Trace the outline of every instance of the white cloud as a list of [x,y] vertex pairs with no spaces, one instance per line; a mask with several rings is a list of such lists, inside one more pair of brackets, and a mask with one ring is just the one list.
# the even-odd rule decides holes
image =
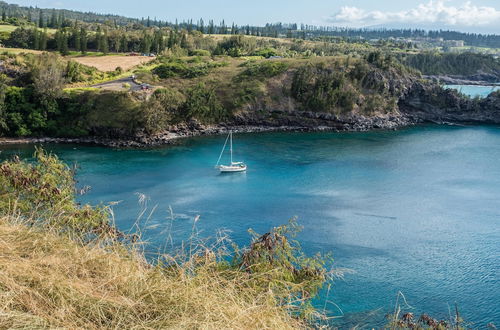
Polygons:
[[492,7],[479,6],[473,5],[471,1],[466,2],[460,6],[447,5],[445,0],[430,0],[429,2],[420,4],[416,7],[411,9],[395,12],[374,10],[376,11],[367,11],[356,7],[346,6],[342,7],[338,13],[330,17],[329,21],[337,25],[362,27],[367,26],[399,23],[400,24],[411,24],[418,25],[427,24],[449,26],[481,27],[496,26],[500,26],[500,11]]

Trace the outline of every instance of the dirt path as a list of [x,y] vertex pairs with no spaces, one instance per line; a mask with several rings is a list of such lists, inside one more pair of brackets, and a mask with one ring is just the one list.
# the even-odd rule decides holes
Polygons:
[[142,85],[136,83],[132,77],[126,77],[120,79],[109,81],[91,86],[91,87],[98,88],[106,90],[119,91],[121,91],[128,90],[123,86],[126,84],[130,85],[130,89],[127,89],[130,91],[138,91],[142,89]]

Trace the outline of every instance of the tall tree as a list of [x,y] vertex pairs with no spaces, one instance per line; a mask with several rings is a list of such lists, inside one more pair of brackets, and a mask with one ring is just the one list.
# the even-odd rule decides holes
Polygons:
[[87,48],[87,41],[88,43],[87,36],[87,32],[85,28],[83,27],[81,27],[80,32],[80,49],[82,54],[86,54]]
[[40,42],[40,50],[44,50],[43,51],[47,49],[48,34],[47,29],[46,27],[45,27],[41,35]]
[[53,9],[50,21],[50,27],[53,28],[57,28],[58,26],[57,14],[55,9]]
[[107,30],[105,30],[102,36],[101,47],[102,45],[102,50],[101,50],[104,54],[108,54],[109,52],[109,42],[107,32]]
[[40,28],[44,28],[44,19],[43,12],[40,8],[39,14],[38,27]]

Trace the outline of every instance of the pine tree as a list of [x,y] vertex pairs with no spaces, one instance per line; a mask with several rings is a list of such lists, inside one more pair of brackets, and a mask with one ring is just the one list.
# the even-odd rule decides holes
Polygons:
[[204,22],[202,18],[201,18],[198,25],[199,25],[198,27],[198,31],[201,31],[199,32],[204,33]]
[[180,47],[186,49],[188,48],[187,38],[186,34],[183,33],[181,38]]
[[102,36],[102,40],[101,44],[102,48],[102,52],[105,54],[108,54],[109,52],[109,43],[107,33],[107,31],[104,31],[104,34]]
[[2,13],[2,21],[5,22],[6,22],[7,18],[7,15],[5,9],[4,9]]
[[41,10],[40,9],[39,14],[38,27],[40,28],[44,28],[44,22],[43,11]]
[[47,45],[48,35],[47,29],[45,26],[43,33],[41,34],[40,43],[40,50],[45,51],[47,49]]
[[82,54],[86,54],[87,48],[87,33],[84,27],[82,27],[80,31],[80,49]]
[[56,28],[58,27],[57,16],[55,9],[53,9],[50,22],[50,27],[52,28]]
[[76,51],[80,51],[81,47],[81,35],[79,30],[75,27],[73,30],[73,35],[72,40],[73,38],[74,47]]
[[120,48],[123,52],[127,52],[128,50],[128,43],[127,36],[124,34],[121,36],[120,45],[121,43]]
[[101,28],[99,25],[96,32],[96,43],[97,51],[101,51],[102,49],[102,35]]
[[40,48],[40,35],[38,30],[36,27],[33,29],[34,39],[34,48],[35,50],[39,50]]
[[64,55],[68,55],[69,53],[68,41],[68,37],[66,33],[64,32],[62,33],[62,37],[61,54]]
[[174,32],[171,30],[169,34],[169,38],[167,43],[167,47],[170,49],[172,49],[175,44],[175,41]]

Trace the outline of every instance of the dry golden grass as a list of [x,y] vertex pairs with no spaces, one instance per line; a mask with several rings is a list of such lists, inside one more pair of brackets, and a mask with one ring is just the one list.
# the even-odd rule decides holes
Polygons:
[[144,56],[136,56],[114,55],[109,55],[107,56],[91,56],[71,57],[72,60],[85,65],[89,66],[94,67],[101,71],[112,71],[119,67],[126,71],[134,67],[148,62],[155,58]]
[[0,53],[6,52],[9,53],[15,54],[28,53],[39,54],[44,53],[41,51],[28,49],[18,48],[14,48],[0,47]]
[[120,246],[104,248],[97,246],[83,246],[53,233],[31,229],[21,224],[13,223],[12,219],[2,218],[0,222],[0,311],[0,328],[10,328],[121,329],[218,329],[222,328],[255,329],[280,329],[301,328],[303,324],[289,316],[285,308],[277,306],[271,293],[257,293],[244,285],[244,273],[231,280],[209,265],[197,269],[196,275],[187,275],[185,265],[176,271],[167,273],[159,268],[148,265],[140,254],[127,252]]

